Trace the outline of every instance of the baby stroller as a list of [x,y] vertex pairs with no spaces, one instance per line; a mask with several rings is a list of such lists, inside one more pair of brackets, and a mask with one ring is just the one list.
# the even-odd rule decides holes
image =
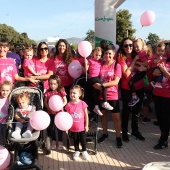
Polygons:
[[[8,122],[11,122],[9,123],[8,132],[8,139],[11,144],[12,146],[13,144],[14,152],[14,157],[12,166],[8,169],[13,170],[36,168],[37,170],[41,170],[42,168],[38,163],[38,139],[40,132],[35,130],[32,133],[32,137],[30,138],[24,138],[18,139],[12,138],[12,136],[11,135],[14,130],[15,123],[14,116],[14,111],[17,106],[17,104],[15,100],[15,96],[23,92],[29,92],[30,94],[30,105],[34,105],[36,108],[36,110],[42,110],[43,106],[43,96],[41,90],[37,88],[33,87],[23,86],[24,87],[19,87],[13,90],[10,95],[9,100],[10,100],[9,105],[9,115]],[[20,159],[21,154],[25,154],[23,153],[28,153],[32,158],[32,163],[26,164],[21,163],[19,157]]]
[[[84,98],[83,100],[87,103],[88,107],[89,125],[89,130],[86,134],[87,147],[88,147],[88,143],[93,145],[92,149],[94,154],[97,154],[97,141],[98,125],[98,116],[97,114],[93,112],[94,106],[93,90],[94,90],[92,86],[89,81],[89,79],[88,78],[86,82],[86,77],[81,77],[77,79],[74,84],[76,85],[80,85],[83,89],[84,87]],[[69,151],[70,144],[69,140],[68,143],[68,149]]]

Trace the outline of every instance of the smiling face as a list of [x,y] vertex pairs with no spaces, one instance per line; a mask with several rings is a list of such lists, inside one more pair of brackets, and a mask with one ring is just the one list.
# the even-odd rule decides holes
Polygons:
[[132,52],[133,48],[133,44],[132,40],[128,39],[124,41],[123,45],[123,49],[126,55],[130,55]]
[[113,50],[106,50],[104,54],[104,58],[105,62],[109,62],[113,61],[115,53]]
[[58,45],[58,47],[59,55],[63,55],[65,53],[66,49],[66,44],[65,43],[61,41]]
[[40,50],[40,53],[42,57],[47,56],[49,52],[49,49],[46,44],[42,44],[39,50]]
[[6,55],[9,49],[9,47],[5,45],[1,44],[3,45],[0,45],[0,58],[6,58]]
[[70,97],[72,100],[73,101],[78,101],[81,95],[81,93],[79,89],[78,88],[74,88],[70,90]]
[[3,98],[7,98],[9,95],[11,91],[12,90],[10,85],[2,85],[0,90],[1,94],[2,99]]

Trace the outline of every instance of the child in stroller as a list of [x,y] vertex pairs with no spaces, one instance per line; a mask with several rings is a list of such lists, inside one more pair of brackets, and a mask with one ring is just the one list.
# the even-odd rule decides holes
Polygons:
[[36,107],[33,105],[29,105],[30,101],[30,93],[28,92],[25,92],[18,94],[15,99],[19,107],[17,108],[16,109],[14,114],[15,118],[16,122],[17,121],[15,126],[15,130],[16,131],[12,132],[12,137],[16,139],[20,139],[21,138],[21,134],[22,128],[26,128],[26,130],[22,135],[23,138],[28,138],[32,137],[32,133],[33,129],[30,124],[29,119],[32,113],[36,111]]
[[37,88],[33,87],[30,87],[24,86],[15,89],[12,91],[9,97],[9,116],[8,120],[9,124],[8,133],[8,141],[12,143],[9,145],[12,145],[14,150],[14,157],[12,165],[9,169],[12,170],[36,168],[37,170],[41,170],[42,168],[38,163],[38,138],[40,134],[40,131],[34,130],[32,131],[31,135],[29,134],[23,136],[24,133],[22,134],[23,138],[14,138],[13,139],[12,134],[15,128],[14,125],[19,122],[15,122],[15,118],[14,117],[15,111],[18,106],[16,102],[16,96],[20,96],[20,94],[25,94],[29,93],[30,95],[30,105],[34,105],[36,109],[34,110],[42,110],[43,106],[43,96],[41,90]]

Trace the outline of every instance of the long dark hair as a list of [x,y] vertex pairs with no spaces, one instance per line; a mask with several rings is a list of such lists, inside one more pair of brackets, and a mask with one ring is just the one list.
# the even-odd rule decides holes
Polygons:
[[59,54],[59,52],[58,47],[61,42],[62,42],[66,45],[66,49],[63,55],[63,60],[65,64],[69,65],[71,63],[72,59],[71,47],[70,46],[68,42],[64,39],[59,39],[59,40],[55,46],[56,50],[55,55],[55,59]]

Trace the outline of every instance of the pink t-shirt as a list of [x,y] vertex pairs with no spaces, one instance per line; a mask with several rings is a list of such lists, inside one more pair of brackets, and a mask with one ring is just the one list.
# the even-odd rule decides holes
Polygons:
[[141,50],[138,54],[140,58],[140,61],[143,62],[147,61],[148,56],[145,50]]
[[[121,86],[124,90],[125,89],[130,90],[128,83],[130,80],[135,74],[137,70],[134,69],[131,74],[127,77],[125,77],[122,73]],[[123,71],[123,67],[126,66],[127,66],[127,68],[129,67],[133,59],[131,57],[127,57],[127,60],[126,61],[122,59],[119,60],[119,64],[121,65]],[[134,84],[135,89],[137,90],[143,88],[144,88],[144,80],[142,79],[138,81]]]
[[23,67],[24,71],[24,76],[28,76],[29,77],[33,75],[28,68],[29,66],[32,67],[33,70],[35,70],[35,65],[32,59],[31,60],[27,59],[24,59]]
[[4,82],[2,81],[8,80],[12,82],[13,84],[15,81],[15,76],[17,73],[18,75],[17,70],[14,60],[10,58],[6,58],[4,59],[0,58],[0,83]]
[[[39,75],[44,75],[48,73],[49,71],[53,71],[51,72],[55,73],[55,68],[54,61],[51,59],[49,59],[45,62],[41,62],[40,59],[36,58],[34,58],[33,61],[35,65],[35,69],[36,73],[39,73]],[[48,82],[48,78],[47,80],[44,80],[44,88],[47,89],[49,88]]]
[[[60,92],[62,93],[56,92],[58,91],[53,91],[47,90],[44,95],[46,95],[44,96],[48,99],[46,100],[49,101],[50,97],[54,95],[59,95],[62,99],[65,95],[66,97],[66,92],[64,90]],[[51,113],[48,109],[48,113],[51,114]],[[56,113],[58,113],[57,111]],[[59,110],[59,112],[60,112],[60,111]]]
[[[163,73],[163,78],[161,83],[162,87],[163,88],[159,88],[155,87],[154,90],[154,95],[159,96],[170,98],[170,81]],[[166,68],[169,73],[170,73],[170,62],[165,62],[167,63],[164,62]]]
[[[109,66],[106,66],[104,63],[101,67],[100,74],[99,73],[100,78],[103,83],[109,82],[114,80],[115,76],[119,77],[120,79],[122,75],[121,71],[121,67],[119,63],[118,62],[115,69],[115,62],[113,63]],[[119,99],[118,90],[118,85],[117,85],[110,87],[106,88],[107,90],[107,100],[117,100]],[[101,93],[100,95],[100,99],[102,99]]]
[[70,75],[68,71],[68,65],[65,64],[63,60],[62,56],[57,56],[54,60],[56,73],[60,78],[63,86],[65,86],[72,85],[73,83],[73,79]]
[[72,102],[67,103],[66,107],[65,108],[68,113],[70,113],[71,117],[72,115],[73,120],[73,124],[71,128],[70,127],[70,131],[75,132],[81,132],[85,130],[85,112],[84,110],[88,107],[86,103],[84,101],[80,100],[77,104],[73,104]]
[[162,60],[158,61],[160,62],[154,63],[154,60],[158,59],[160,57],[156,54],[154,54],[152,60],[152,67],[156,67],[157,66],[161,63],[166,62],[167,58],[167,56],[165,54],[162,58]]
[[82,57],[78,58],[75,58],[73,59],[79,61],[82,66],[85,67],[85,59]]
[[8,113],[9,99],[7,98],[0,98],[0,123],[5,123],[8,117]]
[[101,66],[103,62],[102,60],[95,60],[94,58],[90,58],[88,61],[89,67],[88,71],[91,79],[93,77],[98,77],[99,75]]

